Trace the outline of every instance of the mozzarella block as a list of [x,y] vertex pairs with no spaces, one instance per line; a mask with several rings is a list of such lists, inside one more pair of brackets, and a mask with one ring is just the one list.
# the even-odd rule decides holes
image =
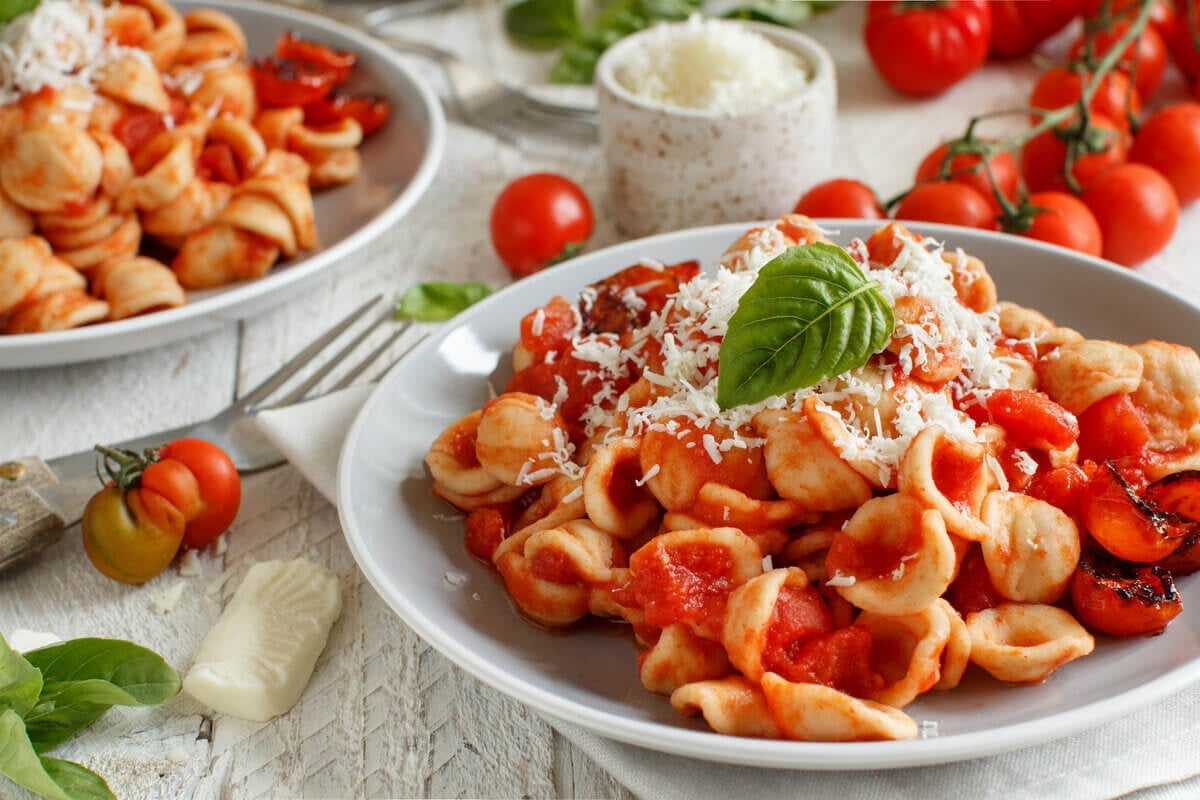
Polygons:
[[305,559],[286,561],[267,561],[253,565],[219,620],[204,639],[182,684],[185,692],[220,713],[252,721],[266,721],[288,711],[300,697],[325,646],[331,626],[341,612],[341,597],[337,579],[331,572]]

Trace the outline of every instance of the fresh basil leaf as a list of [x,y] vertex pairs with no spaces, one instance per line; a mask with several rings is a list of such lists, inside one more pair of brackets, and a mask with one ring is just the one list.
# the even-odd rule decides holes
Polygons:
[[41,756],[41,763],[45,770],[66,793],[74,800],[117,800],[104,779],[84,766],[73,762],[45,756]]
[[79,638],[27,652],[24,657],[42,672],[45,685],[94,680],[105,681],[127,692],[138,705],[159,705],[179,693],[181,685],[179,675],[161,656],[146,648],[124,640],[93,638]]
[[27,734],[21,717],[11,708],[0,712],[0,773],[21,786],[51,800],[72,800],[46,769],[33,747]]
[[623,37],[648,27],[657,21],[678,21],[686,18],[698,9],[700,0],[615,0],[606,5],[596,17],[582,27],[579,33],[564,45],[559,58],[551,69],[550,80],[560,83],[588,83],[592,81],[595,65],[603,51]]
[[37,703],[43,683],[40,671],[9,646],[4,638],[0,635],[0,710],[11,709],[23,718]]
[[740,300],[719,350],[718,406],[723,409],[759,402],[775,395],[804,388],[861,365],[886,345],[894,330],[894,317],[890,304],[844,249],[823,242],[789,248],[762,268],[756,280]]
[[0,23],[6,23],[14,19],[22,14],[31,10],[38,5],[39,0],[0,0]]
[[703,12],[708,15],[764,22],[790,27],[795,27],[817,14],[834,7],[836,3],[826,1],[814,0],[810,2],[803,0],[704,0],[702,7]]
[[580,26],[575,0],[519,0],[505,10],[505,28],[509,37],[519,46],[535,50],[554,49],[579,32]]
[[420,321],[443,321],[451,318],[461,311],[488,296],[492,291],[486,284],[479,282],[456,283],[444,282],[429,282],[414,285],[405,292],[398,303],[395,313],[396,319],[414,319]]

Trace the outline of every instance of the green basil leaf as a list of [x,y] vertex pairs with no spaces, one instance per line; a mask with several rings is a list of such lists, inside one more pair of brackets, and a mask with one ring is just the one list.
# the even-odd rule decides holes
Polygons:
[[50,750],[89,726],[113,705],[143,706],[160,704],[178,693],[180,686],[179,674],[159,656],[146,648],[121,640],[83,638],[68,641],[28,652],[25,657],[42,672],[43,686],[37,705],[26,714],[25,723],[30,741],[38,752]]
[[551,69],[550,80],[560,83],[591,83],[596,63],[604,50],[625,36],[648,27],[657,21],[676,21],[684,19],[699,8],[700,0],[615,0],[606,5],[596,17],[581,27],[581,31],[564,45],[559,58]]
[[813,16],[834,7],[837,3],[815,0],[808,2],[804,0],[705,0],[702,5],[704,13],[715,16],[765,22],[790,27],[796,27]]
[[51,800],[72,800],[46,769],[33,747],[27,734],[21,717],[11,708],[0,712],[0,773],[21,786]]
[[889,303],[844,249],[823,242],[789,248],[762,268],[756,280],[740,300],[719,350],[718,406],[723,409],[759,402],[775,395],[801,389],[861,365],[886,345],[894,330],[894,317]]
[[429,282],[414,285],[407,290],[398,302],[395,313],[396,319],[414,319],[420,321],[443,321],[451,318],[461,311],[488,296],[492,291],[486,284],[479,282],[458,283],[442,282]]
[[45,770],[66,793],[74,800],[117,800],[104,779],[84,766],[73,762],[45,756],[41,756],[41,762]]
[[9,646],[4,638],[0,635],[0,710],[11,709],[23,718],[37,703],[43,683],[40,671]]
[[559,46],[579,32],[580,26],[575,0],[520,0],[505,9],[505,28],[509,37],[519,46],[536,50],[551,49]]
[[22,14],[31,10],[38,5],[39,0],[0,0],[0,23],[6,23],[14,19]]

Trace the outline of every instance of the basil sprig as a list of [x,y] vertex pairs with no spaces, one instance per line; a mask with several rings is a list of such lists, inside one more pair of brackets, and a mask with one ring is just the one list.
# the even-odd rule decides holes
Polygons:
[[176,695],[180,688],[179,674],[159,656],[146,648],[125,641],[93,638],[76,639],[21,654],[14,651],[0,635],[0,774],[36,793],[53,800],[115,800],[104,779],[77,763],[41,755],[90,725],[113,705],[141,706],[158,705]]
[[856,262],[841,248],[821,242],[791,248],[762,267],[756,280],[740,300],[719,350],[718,406],[723,409],[759,402],[773,396],[807,387],[861,365],[886,345],[895,329],[892,308],[873,281],[868,280]]
[[397,303],[395,314],[396,319],[411,319],[427,322],[432,322],[448,320],[463,310],[491,294],[492,290],[482,282],[455,283],[451,282],[428,282],[414,285],[407,290]]

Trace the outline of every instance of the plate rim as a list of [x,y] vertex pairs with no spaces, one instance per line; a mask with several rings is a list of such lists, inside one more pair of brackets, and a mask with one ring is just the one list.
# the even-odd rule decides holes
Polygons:
[[[230,290],[168,310],[64,330],[24,334],[0,335],[0,371],[90,362],[153,348],[165,343],[199,335],[202,325],[211,329],[252,314],[254,303],[261,303],[266,296],[289,289],[362,249],[396,224],[414,207],[432,184],[443,160],[447,136],[445,115],[436,92],[387,44],[334,19],[297,7],[259,0],[172,0],[181,9],[212,8],[235,15],[241,10],[278,18],[283,25],[293,19],[333,31],[351,41],[359,52],[368,51],[405,79],[420,103],[414,108],[429,121],[423,155],[416,171],[397,196],[372,218],[333,245],[263,278],[234,285]],[[192,331],[160,343],[147,334],[174,325],[193,326]],[[143,344],[120,346],[120,341],[139,334],[148,340]],[[37,358],[42,351],[59,351],[61,355]],[[85,348],[87,352],[67,353],[74,344]],[[99,347],[105,354],[92,353]]]
[[[338,459],[336,488],[338,513],[343,535],[360,571],[401,621],[436,651],[477,679],[559,724],[578,726],[594,734],[645,749],[712,762],[778,769],[841,770],[878,770],[937,765],[1004,753],[1062,739],[1119,719],[1200,681],[1200,658],[1191,660],[1124,692],[1074,708],[1022,722],[940,738],[874,742],[837,743],[758,739],[669,726],[657,721],[633,719],[570,700],[522,680],[512,679],[450,636],[441,635],[437,621],[403,595],[393,592],[359,537],[350,467],[369,419],[401,371],[405,356],[373,390],[351,424]],[[1034,253],[1046,250],[1131,279],[1158,293],[1182,302],[1200,315],[1199,305],[1126,268],[1055,245],[1002,233],[944,225],[913,223],[909,227],[944,242],[962,236],[983,238]],[[586,269],[590,261],[614,259],[621,253],[634,254],[638,248],[699,235],[729,234],[730,242],[757,222],[719,224],[668,232],[621,242],[577,257],[561,267]],[[518,282],[513,282],[464,312],[457,323],[448,323],[418,344],[408,355],[415,355],[434,348],[494,305],[503,304]],[[869,232],[886,220],[821,219],[820,226],[833,234],[848,227]]]

